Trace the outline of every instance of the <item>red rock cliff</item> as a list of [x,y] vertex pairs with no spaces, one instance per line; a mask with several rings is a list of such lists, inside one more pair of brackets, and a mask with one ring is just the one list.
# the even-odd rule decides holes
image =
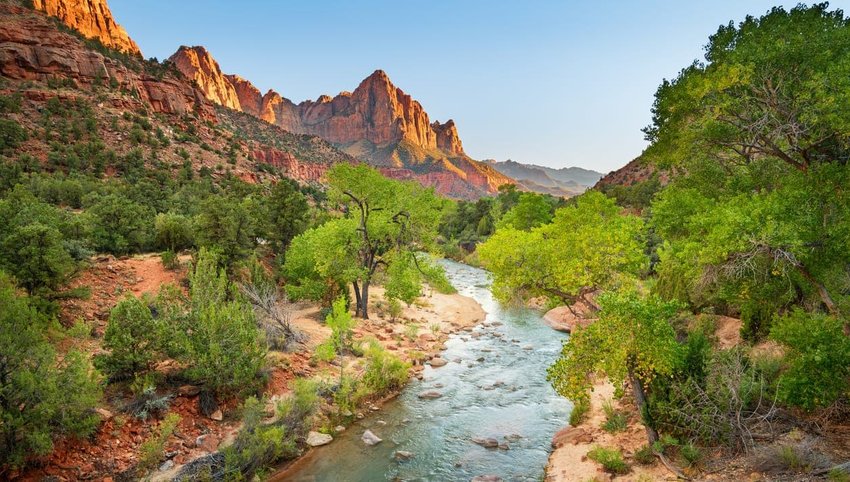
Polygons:
[[209,100],[223,106],[236,110],[242,110],[233,82],[224,76],[218,64],[204,47],[191,47],[181,46],[175,54],[168,59],[188,78],[196,82],[198,86],[206,95]]
[[97,39],[105,45],[112,48],[133,54],[142,55],[138,45],[131,39],[126,31],[115,20],[105,0],[33,0],[33,6],[37,9],[45,12],[50,15],[58,18],[67,25],[77,30],[86,37]]

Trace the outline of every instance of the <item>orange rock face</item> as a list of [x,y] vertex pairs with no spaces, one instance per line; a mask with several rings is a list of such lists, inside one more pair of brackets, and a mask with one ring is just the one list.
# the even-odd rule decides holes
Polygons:
[[33,7],[57,18],[70,27],[76,29],[86,37],[97,39],[106,46],[132,54],[141,56],[141,52],[137,44],[132,40],[124,29],[115,20],[105,0],[33,0]]
[[475,198],[497,191],[499,185],[516,182],[483,163],[470,159],[465,153],[454,121],[432,122],[420,103],[392,83],[385,72],[378,70],[362,81],[353,92],[343,92],[334,97],[324,95],[313,101],[306,101],[296,104],[271,89],[262,95],[254,85],[239,76],[222,74],[218,65],[203,47],[182,47],[171,59],[179,70],[197,83],[211,101],[253,115],[293,133],[320,136],[355,157],[377,166],[388,176],[404,179],[414,179],[447,195],[464,198]]
[[9,5],[0,5],[0,74],[5,77],[23,80],[43,80],[50,77],[59,76],[70,78],[83,85],[114,80],[121,88],[138,93],[138,101],[149,106],[156,112],[179,115],[195,112],[207,121],[215,119],[214,105],[207,101],[202,92],[175,75],[168,75],[158,78],[128,68],[120,62],[87,48],[77,37],[57,30],[47,17],[40,15],[25,15],[27,10]]
[[233,82],[222,73],[218,63],[212,57],[206,49],[200,46],[192,47],[181,46],[175,54],[168,59],[189,79],[194,80],[209,100],[217,104],[236,110],[243,110],[239,101]]

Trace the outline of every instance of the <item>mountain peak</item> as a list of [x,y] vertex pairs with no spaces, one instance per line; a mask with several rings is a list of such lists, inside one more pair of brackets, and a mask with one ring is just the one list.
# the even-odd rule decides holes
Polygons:
[[116,22],[105,0],[33,0],[33,7],[51,16],[56,17],[68,26],[77,30],[85,37],[99,40],[105,46],[132,54],[141,56],[141,52],[138,46],[130,37],[124,28]]
[[187,78],[194,80],[206,95],[208,99],[218,104],[237,110],[242,110],[233,82],[226,79],[217,62],[206,48],[202,46],[181,46],[169,59]]

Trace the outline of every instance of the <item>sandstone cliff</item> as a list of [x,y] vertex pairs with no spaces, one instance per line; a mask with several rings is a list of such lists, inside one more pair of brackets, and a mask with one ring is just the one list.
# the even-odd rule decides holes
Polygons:
[[115,20],[105,0],[33,0],[33,6],[37,9],[45,12],[49,15],[59,18],[62,22],[78,31],[87,38],[97,39],[106,46],[132,54],[141,56],[141,52],[137,44],[131,39],[126,31]]
[[223,74],[217,63],[203,47],[181,47],[170,59],[183,74],[195,81],[213,102],[260,118],[293,133],[319,136],[351,155],[383,169],[384,173],[393,177],[415,179],[426,185],[433,186],[440,192],[454,197],[473,198],[496,192],[498,186],[514,181],[488,166],[466,156],[454,121],[432,122],[421,104],[392,83],[385,71],[377,70],[362,81],[354,91],[341,93],[334,97],[323,95],[314,101],[306,101],[296,104],[273,90],[263,94],[250,82],[238,76]]

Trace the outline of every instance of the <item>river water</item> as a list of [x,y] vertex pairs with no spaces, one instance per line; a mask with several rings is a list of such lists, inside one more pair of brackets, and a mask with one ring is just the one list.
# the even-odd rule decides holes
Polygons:
[[[503,307],[492,297],[486,271],[450,261],[443,261],[448,277],[460,294],[474,298],[487,312],[487,318],[470,333],[459,333],[451,336],[442,355],[450,363],[440,368],[425,368],[423,381],[413,380],[398,398],[384,405],[382,410],[355,423],[328,445],[314,449],[288,469],[273,476],[274,481],[319,482],[426,481],[467,481],[478,475],[496,475],[507,481],[540,481],[550,452],[551,436],[566,424],[571,405],[555,393],[545,378],[547,368],[557,358],[564,335],[546,326],[538,312],[528,309]],[[493,438],[508,445],[508,449],[487,449],[472,442],[472,438]],[[367,446],[359,439],[367,428],[384,440],[376,446]],[[434,400],[419,399],[418,394],[426,390],[436,390],[444,396]],[[411,460],[399,461],[393,456],[397,450],[413,453]]]

